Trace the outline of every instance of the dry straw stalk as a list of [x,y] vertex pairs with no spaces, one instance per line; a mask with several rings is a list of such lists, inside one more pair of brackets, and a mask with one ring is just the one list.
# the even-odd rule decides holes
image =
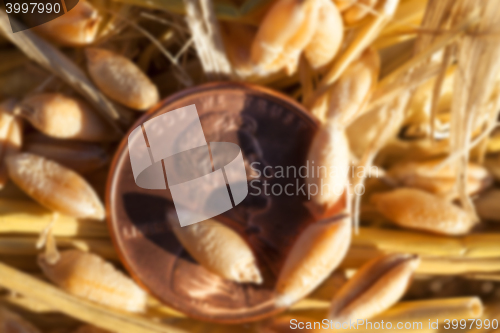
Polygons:
[[[118,260],[117,254],[109,240],[95,239],[90,238],[86,239],[78,238],[69,238],[66,237],[62,238],[57,238],[58,247],[63,248],[74,248],[83,251],[95,253],[107,259]],[[39,251],[36,246],[39,237],[33,236],[29,237],[11,236],[0,236],[0,255],[37,255]]]
[[[50,223],[54,220],[54,214],[50,211],[34,202],[26,200],[16,200],[0,199],[0,234],[10,233],[39,234]],[[79,220],[73,217],[67,216],[59,213],[55,219],[55,224],[53,228],[53,234],[56,236],[64,236],[71,237],[75,236],[84,237],[91,237],[108,238],[109,234],[106,225],[92,221]]]
[[[438,320],[442,323],[444,319],[467,319],[477,318],[482,315],[484,310],[483,305],[480,299],[476,297],[465,297],[461,298],[451,298],[417,301],[401,302],[379,315],[367,320],[373,323],[383,321],[392,323],[392,331],[396,332],[427,333],[435,333],[436,329],[429,329],[428,324],[429,320],[434,321]],[[265,326],[263,332],[276,333],[294,332],[295,330],[290,329],[290,319],[297,319],[299,321],[308,322],[321,321],[325,316],[325,311],[328,306],[328,302],[324,302],[323,307],[319,306],[305,315],[300,315],[296,312],[278,317]],[[335,330],[335,332],[375,333],[381,331],[381,329],[367,329],[366,326],[359,326],[358,329]],[[397,330],[397,322],[422,322],[422,327],[409,329]]]
[[373,228],[360,228],[360,232],[353,237],[353,245],[360,247],[372,247],[382,251],[405,253],[411,253],[426,256],[464,258],[500,258],[500,249],[498,245],[500,242],[500,234],[496,233],[476,233],[454,238],[443,236],[408,231]]
[[67,315],[99,327],[112,331],[119,327],[121,331],[133,333],[188,333],[185,331],[169,325],[158,323],[138,315],[117,311],[70,295],[47,283],[12,268],[4,264],[0,263],[0,285],[13,291],[24,295],[28,295],[38,301],[42,302],[55,309]]

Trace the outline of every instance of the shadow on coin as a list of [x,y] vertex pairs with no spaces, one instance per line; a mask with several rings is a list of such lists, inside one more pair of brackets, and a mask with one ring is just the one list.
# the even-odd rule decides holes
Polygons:
[[[168,209],[174,210],[175,208],[172,202],[163,197],[147,194],[130,192],[123,195],[124,208],[131,223],[148,239],[162,249],[176,256],[181,254],[183,250],[182,246],[173,233],[166,218]],[[184,258],[190,261],[195,262],[191,257]]]

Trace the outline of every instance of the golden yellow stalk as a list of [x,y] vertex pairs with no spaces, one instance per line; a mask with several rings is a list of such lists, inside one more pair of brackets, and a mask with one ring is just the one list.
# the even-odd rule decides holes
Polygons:
[[[445,319],[453,318],[458,320],[462,319],[477,318],[481,316],[484,310],[481,300],[477,297],[466,297],[462,298],[456,298],[429,300],[408,302],[402,302],[398,304],[384,313],[372,319],[372,321],[383,320],[391,321],[394,325],[399,321],[406,322],[421,322],[428,327],[429,319],[434,322],[438,319],[441,324]],[[399,330],[402,332],[407,332],[407,330]]]
[[480,234],[473,234],[466,236],[463,240],[464,246],[466,250],[465,257],[470,258],[489,258],[500,257],[500,250],[498,246],[500,239],[500,233],[482,233]]
[[34,313],[41,313],[54,312],[54,309],[41,302],[40,302],[28,297],[22,296],[18,294],[8,294],[0,297],[0,301],[16,307],[24,309]]
[[201,64],[206,75],[213,80],[220,79],[227,79],[231,74],[231,66],[226,54],[223,42],[220,33],[217,20],[215,16],[214,9],[211,1],[202,1],[184,0],[186,12],[186,20],[191,32],[192,38],[198,54]]
[[[57,243],[59,248],[73,248],[88,252],[93,252],[107,259],[118,260],[117,255],[110,241],[109,240],[91,239],[65,238],[57,238]],[[0,255],[35,255],[39,252],[36,247],[38,237],[0,236]]]
[[[441,325],[444,320],[452,318],[456,320],[478,318],[483,314],[483,306],[481,300],[476,297],[465,297],[460,298],[436,299],[432,300],[401,302],[379,315],[363,322],[357,328],[353,327],[348,329],[335,329],[334,332],[376,333],[382,331],[379,325],[378,329],[374,328],[374,323],[379,323],[383,320],[386,326],[389,322],[392,326],[391,331],[398,332],[423,333],[434,333],[439,331],[435,328],[429,328],[429,320],[435,323],[437,319]],[[317,325],[314,330],[314,322],[321,322],[325,315],[324,309],[319,309],[308,316],[298,316],[293,314],[283,315],[275,318],[269,322],[263,323],[262,332],[269,333],[290,333],[298,331],[297,329],[292,329],[289,324],[301,322],[304,323],[304,329],[299,331],[308,332],[321,332],[321,326]],[[411,323],[412,327],[409,328],[397,329],[397,322],[407,323]],[[372,323],[371,330],[367,321]],[[413,323],[422,323],[421,327]],[[306,326],[309,321],[310,329]]]
[[457,62],[457,71],[462,75],[456,75],[455,80],[451,110],[451,115],[450,146],[452,155],[458,155],[457,163],[458,175],[456,185],[459,195],[460,202],[463,208],[472,218],[477,219],[473,204],[467,192],[467,165],[469,158],[469,152],[472,147],[473,132],[478,125],[485,125],[484,116],[489,112],[487,103],[496,88],[497,73],[500,69],[500,48],[497,43],[492,43],[489,37],[482,36],[495,36],[498,32],[498,23],[500,10],[499,3],[495,1],[483,1],[480,6],[474,1],[463,0],[459,1],[433,1],[429,4],[441,4],[449,8],[436,16],[429,8],[429,16],[438,20],[438,27],[450,25],[458,22],[477,21],[469,27],[466,34],[455,45],[448,47],[442,61],[444,63],[453,57],[453,60]]
[[47,283],[12,268],[4,264],[0,263],[0,285],[13,291],[24,295],[28,295],[38,301],[42,302],[55,309],[70,316],[99,327],[113,331],[118,327],[123,331],[134,333],[186,333],[186,331],[177,328],[170,325],[163,324],[147,319],[141,316],[116,310],[70,295],[63,291]]
[[289,306],[307,295],[323,282],[341,262],[350,244],[351,236],[351,218],[343,214],[332,218],[328,218],[314,223],[309,226],[299,236],[295,242],[280,272],[276,286],[276,304],[279,306]]
[[210,219],[194,224],[182,227],[175,213],[169,214],[169,222],[177,238],[190,255],[201,265],[210,271],[226,279],[242,283],[252,283],[261,284],[263,280],[254,255],[250,247],[240,235],[227,226],[215,220]]
[[464,274],[473,272],[484,273],[492,273],[500,271],[500,258],[444,258],[427,257],[423,258],[420,266],[416,272],[423,274],[448,275]]
[[[421,256],[421,263],[415,272],[419,274],[438,275],[450,275],[474,273],[494,273],[500,270],[500,257],[475,258],[461,257],[447,257]],[[366,263],[384,252],[371,247],[353,246],[349,250],[344,261],[341,263],[340,267],[346,269],[357,269]]]
[[7,166],[10,178],[22,189],[30,196],[41,204],[48,208],[58,212],[79,218],[86,218],[99,220],[103,220],[105,216],[104,207],[96,193],[88,183],[78,174],[52,161],[39,156],[27,153],[23,153],[8,158],[7,162]]
[[62,214],[58,214],[54,221],[54,213],[32,201],[18,200],[0,199],[0,234],[10,233],[25,234],[39,234],[50,222],[55,221],[53,232],[54,236],[69,237],[92,237],[107,238],[109,235],[106,225],[85,220],[81,220]]
[[400,230],[396,230],[373,228],[365,228],[361,227],[358,234],[354,235],[353,240],[353,246],[360,247],[366,247],[375,248],[381,251],[387,252],[410,253],[417,254],[423,256],[447,256],[458,257],[466,254],[467,250],[464,246],[461,238],[452,238],[443,236]]
[[466,234],[471,230],[475,223],[465,211],[447,200],[423,191],[411,188],[401,188],[388,192],[374,194],[371,198],[377,209],[381,213],[388,219],[401,227],[420,230],[428,231],[440,234],[456,236]]
[[500,249],[498,245],[500,241],[500,233],[476,233],[454,238],[443,236],[406,231],[372,228],[360,228],[360,232],[353,237],[353,246],[360,247],[374,248],[386,252],[411,253],[427,257],[471,258],[500,258]]
[[419,259],[417,255],[395,254],[381,256],[376,258],[362,266],[348,282],[334,295],[329,312],[329,318],[335,321],[344,321],[362,319],[368,319],[382,312],[390,307],[402,297],[409,285],[413,274],[419,263]]
[[145,110],[156,104],[159,100],[159,94],[158,89],[152,82],[140,69],[137,65],[128,59],[116,53],[107,50],[96,48],[87,48],[85,53],[87,58],[87,68],[91,77],[94,82],[107,96],[115,101],[133,109],[140,110]]
[[105,330],[89,325],[82,325],[72,332],[73,333],[112,333],[111,331]]

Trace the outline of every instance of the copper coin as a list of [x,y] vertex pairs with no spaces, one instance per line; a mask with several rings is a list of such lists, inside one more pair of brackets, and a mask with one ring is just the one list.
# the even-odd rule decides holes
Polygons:
[[[305,179],[293,173],[293,169],[298,170],[306,164],[307,151],[318,124],[299,104],[285,96],[270,90],[246,84],[232,83],[211,83],[182,91],[170,97],[139,119],[132,129],[150,119],[185,106],[195,104],[207,142],[233,142],[239,146],[243,154],[249,187],[249,194],[239,205],[215,218],[229,225],[246,239],[256,254],[264,280],[263,285],[241,284],[225,280],[209,272],[192,259],[179,243],[170,228],[167,219],[167,211],[174,208],[167,190],[149,190],[138,187],[134,181],[127,143],[128,134],[119,147],[113,162],[108,180],[106,199],[109,227],[114,244],[124,265],[136,281],[161,301],[193,318],[220,323],[241,323],[263,318],[281,311],[273,306],[272,297],[277,275],[291,246],[303,229],[313,221],[304,204],[308,199],[304,189]],[[287,194],[279,192],[287,185]],[[283,167],[284,174],[278,174]]]

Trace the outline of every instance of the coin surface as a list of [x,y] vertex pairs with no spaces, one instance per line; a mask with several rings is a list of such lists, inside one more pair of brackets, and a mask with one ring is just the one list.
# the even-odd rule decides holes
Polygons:
[[[316,121],[297,103],[282,95],[267,89],[246,84],[232,83],[212,83],[182,91],[168,98],[138,120],[133,129],[148,120],[178,108],[195,104],[207,142],[232,142],[239,146],[243,154],[248,184],[248,195],[239,205],[215,218],[227,224],[245,238],[255,252],[264,281],[261,285],[237,283],[220,278],[200,266],[182,247],[171,230],[167,219],[168,211],[175,209],[168,190],[151,190],[141,188],[135,184],[126,138],[121,144],[115,156],[108,179],[106,198],[108,224],[114,244],[124,265],[136,281],[161,301],[193,318],[220,323],[241,323],[266,317],[281,311],[273,306],[273,291],[277,276],[288,251],[302,230],[313,221],[304,204],[308,199],[304,189],[305,179],[296,173],[306,165],[307,151],[317,127]],[[188,163],[196,163],[196,155],[191,154]]]

